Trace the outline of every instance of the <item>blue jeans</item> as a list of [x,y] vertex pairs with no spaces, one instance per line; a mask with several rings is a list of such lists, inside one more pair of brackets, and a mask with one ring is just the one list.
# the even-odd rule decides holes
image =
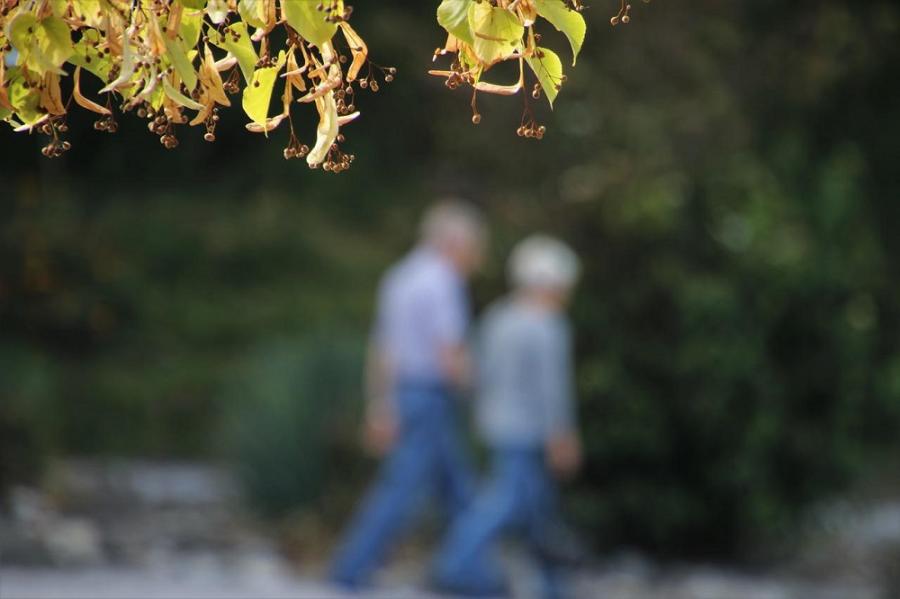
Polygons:
[[453,395],[445,386],[434,384],[401,384],[397,390],[396,403],[399,420],[399,437],[381,468],[376,480],[355,517],[332,565],[331,580],[344,586],[357,587],[365,585],[418,510],[423,499],[436,496],[442,500],[449,517],[454,517],[468,504],[472,491],[471,468],[459,438],[457,410]]
[[435,559],[434,576],[436,583],[445,590],[467,595],[504,595],[507,591],[503,574],[493,554],[495,542],[500,535],[510,529],[518,530],[524,536],[537,559],[540,570],[543,597],[556,598],[562,595],[560,570],[546,552],[554,527],[559,525],[555,483],[546,468],[542,448],[500,448],[494,450],[492,472],[483,492],[474,500],[470,508],[456,520]]

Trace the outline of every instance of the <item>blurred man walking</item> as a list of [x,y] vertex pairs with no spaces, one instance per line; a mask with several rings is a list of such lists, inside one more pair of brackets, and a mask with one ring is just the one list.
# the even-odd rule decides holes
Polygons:
[[367,359],[366,387],[369,398],[365,437],[370,450],[386,456],[374,484],[355,517],[332,565],[331,579],[342,586],[358,587],[366,584],[425,497],[436,496],[442,499],[451,518],[468,503],[472,484],[471,473],[458,434],[456,392],[468,382],[470,368],[465,343],[470,316],[466,280],[481,263],[485,241],[484,223],[475,208],[460,201],[446,201],[432,207],[423,220],[420,244],[386,274],[379,289],[377,316]]
[[541,567],[542,598],[562,597],[558,560],[571,550],[557,513],[555,476],[572,475],[580,462],[580,444],[575,426],[572,385],[571,338],[564,310],[579,270],[578,259],[569,248],[555,239],[536,235],[518,244],[510,260],[510,274],[515,290],[511,297],[501,300],[489,309],[479,330],[477,410],[479,428],[492,456],[492,472],[484,490],[454,523],[435,562],[435,583],[444,590],[473,595],[504,595],[506,583],[493,559],[494,540],[504,531],[515,528],[524,533]]

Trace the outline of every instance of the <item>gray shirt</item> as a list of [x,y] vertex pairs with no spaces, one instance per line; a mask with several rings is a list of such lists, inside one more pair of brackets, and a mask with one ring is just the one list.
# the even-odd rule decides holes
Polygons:
[[386,356],[392,368],[392,378],[399,383],[406,381],[440,383],[446,379],[441,367],[440,353],[443,347],[463,344],[469,323],[469,305],[464,280],[445,257],[430,247],[424,246],[415,249],[387,272],[379,289],[377,316],[373,334],[377,346]]
[[574,425],[572,380],[571,337],[568,323],[564,315],[541,309],[512,298],[499,301],[488,310],[479,328],[477,348],[479,367],[479,385],[476,410],[477,423],[487,443],[494,446],[539,446],[556,434],[570,431]]

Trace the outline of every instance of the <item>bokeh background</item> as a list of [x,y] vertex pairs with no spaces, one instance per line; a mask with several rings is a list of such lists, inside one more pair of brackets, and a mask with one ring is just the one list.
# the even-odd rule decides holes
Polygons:
[[[466,91],[451,92],[425,73],[442,36],[433,16],[436,2],[357,2],[353,25],[366,36],[375,62],[398,68],[397,80],[358,100],[364,116],[348,127],[346,149],[357,156],[351,171],[335,176],[281,158],[288,132],[276,131],[269,140],[246,133],[239,107],[225,111],[212,145],[196,129],[180,133],[180,148],[166,152],[138,118],[122,117],[117,135],[98,133],[80,110],[70,117],[72,151],[52,162],[40,156],[40,137],[3,131],[0,158],[0,484],[9,510],[11,489],[44,487],[53,465],[67,458],[132,458],[226,464],[239,480],[246,507],[287,547],[307,558],[323,557],[374,466],[358,449],[360,366],[378,276],[414,242],[419,213],[434,198],[448,193],[470,198],[486,209],[493,233],[489,265],[474,283],[475,305],[480,309],[504,291],[502,262],[515,239],[539,229],[566,238],[584,258],[585,273],[572,310],[577,339],[579,404],[587,459],[582,476],[565,490],[569,514],[598,557],[627,547],[658,560],[708,560],[770,565],[795,551],[811,509],[847,497],[900,497],[896,480],[900,440],[900,198],[898,81],[900,8],[892,1],[818,1],[636,2],[628,26],[609,27],[618,2],[594,2],[588,11],[589,37],[553,112],[536,102],[537,118],[549,128],[542,142],[518,138],[520,99],[481,97],[482,124],[472,126]],[[566,53],[564,38],[549,30],[544,41]],[[300,125],[311,140],[315,125],[311,118]]]

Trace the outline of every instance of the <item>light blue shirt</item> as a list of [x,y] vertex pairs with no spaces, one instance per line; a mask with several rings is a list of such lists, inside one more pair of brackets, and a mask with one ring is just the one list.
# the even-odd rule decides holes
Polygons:
[[479,328],[477,349],[479,385],[476,410],[477,423],[486,442],[493,446],[539,446],[556,434],[570,431],[574,425],[572,353],[570,327],[564,315],[544,310],[513,299],[504,299],[493,305],[486,313]]
[[394,382],[401,383],[408,381],[430,383],[446,383],[446,377],[441,366],[440,353],[443,348],[464,343],[469,323],[469,306],[465,281],[446,258],[434,249],[424,246],[415,249],[387,272],[380,285],[374,338],[380,350],[385,353],[392,367]]

